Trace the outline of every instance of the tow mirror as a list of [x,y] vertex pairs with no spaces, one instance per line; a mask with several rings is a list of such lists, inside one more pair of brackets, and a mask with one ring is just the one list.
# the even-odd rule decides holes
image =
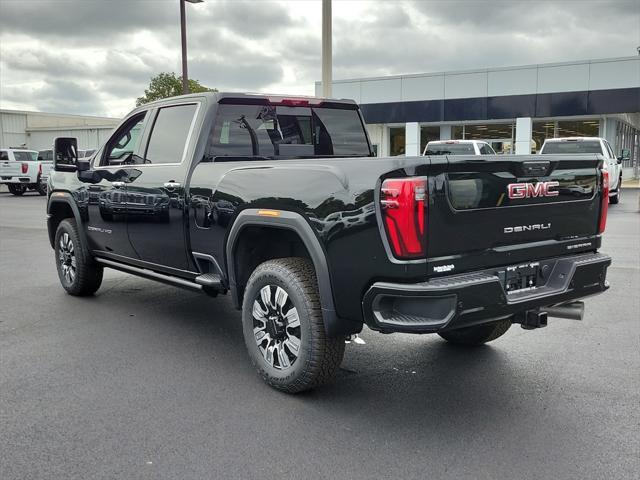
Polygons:
[[78,157],[77,138],[73,137],[58,137],[54,139],[53,156],[53,167],[55,171],[68,172],[74,172],[78,170]]
[[630,159],[630,149],[623,149],[621,155],[620,159],[623,161],[629,161]]

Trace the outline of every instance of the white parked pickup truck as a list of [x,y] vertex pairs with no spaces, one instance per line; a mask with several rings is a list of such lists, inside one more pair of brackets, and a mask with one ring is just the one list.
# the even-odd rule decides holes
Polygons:
[[47,191],[47,180],[53,165],[53,161],[47,161],[39,160],[37,151],[22,149],[8,149],[0,149],[0,184],[6,184],[13,195],[21,196],[28,190],[35,190],[41,195],[46,195]]
[[443,140],[439,141],[430,141],[426,146],[422,155],[496,155],[496,153],[492,147],[486,142],[478,140]]
[[553,138],[545,140],[539,154],[578,154],[593,153],[602,155],[605,160],[604,165],[609,175],[609,202],[612,204],[618,204],[621,198],[622,170],[622,157],[616,157],[608,141],[602,138],[596,137],[566,137],[562,138]]

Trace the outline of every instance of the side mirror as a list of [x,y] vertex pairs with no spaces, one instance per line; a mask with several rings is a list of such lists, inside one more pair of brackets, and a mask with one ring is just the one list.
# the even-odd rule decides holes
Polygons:
[[54,139],[53,156],[53,167],[55,171],[68,172],[74,172],[78,170],[78,156],[77,139],[74,137],[58,137]]
[[37,159],[38,161],[42,161],[44,160],[42,156],[38,156]]
[[629,161],[630,159],[631,154],[630,149],[623,149],[621,153],[621,160],[625,161]]

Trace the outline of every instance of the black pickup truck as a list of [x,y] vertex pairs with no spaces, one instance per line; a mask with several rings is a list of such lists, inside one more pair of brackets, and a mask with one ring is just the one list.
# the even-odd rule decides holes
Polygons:
[[514,322],[529,330],[547,325],[547,316],[582,319],[583,304],[578,299],[607,290],[606,274],[611,258],[598,252],[607,215],[608,181],[599,155],[374,157],[359,108],[353,101],[241,94],[213,93],[177,97],[145,105],[132,111],[89,161],[77,160],[75,139],[56,138],[55,169],[48,182],[48,232],[62,286],[72,295],[90,295],[98,290],[106,267],[212,295],[228,292],[242,314],[244,337],[252,361],[268,385],[291,393],[309,389],[330,379],[342,361],[346,339],[367,325],[378,332],[436,333],[448,341],[472,346],[499,338]]

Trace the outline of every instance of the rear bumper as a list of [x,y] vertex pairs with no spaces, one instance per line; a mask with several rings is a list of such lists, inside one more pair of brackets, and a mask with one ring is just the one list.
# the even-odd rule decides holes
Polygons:
[[3,176],[1,177],[0,178],[0,184],[18,183],[22,184],[26,184],[35,183],[30,177],[20,176]]
[[606,272],[612,260],[609,256],[598,253],[590,253],[538,261],[544,280],[535,288],[507,293],[500,277],[507,267],[498,267],[477,272],[437,278],[426,282],[411,284],[379,282],[373,284],[363,297],[363,310],[365,321],[370,328],[384,332],[429,333],[457,329],[489,322],[543,307],[561,304],[603,292],[607,289]]

